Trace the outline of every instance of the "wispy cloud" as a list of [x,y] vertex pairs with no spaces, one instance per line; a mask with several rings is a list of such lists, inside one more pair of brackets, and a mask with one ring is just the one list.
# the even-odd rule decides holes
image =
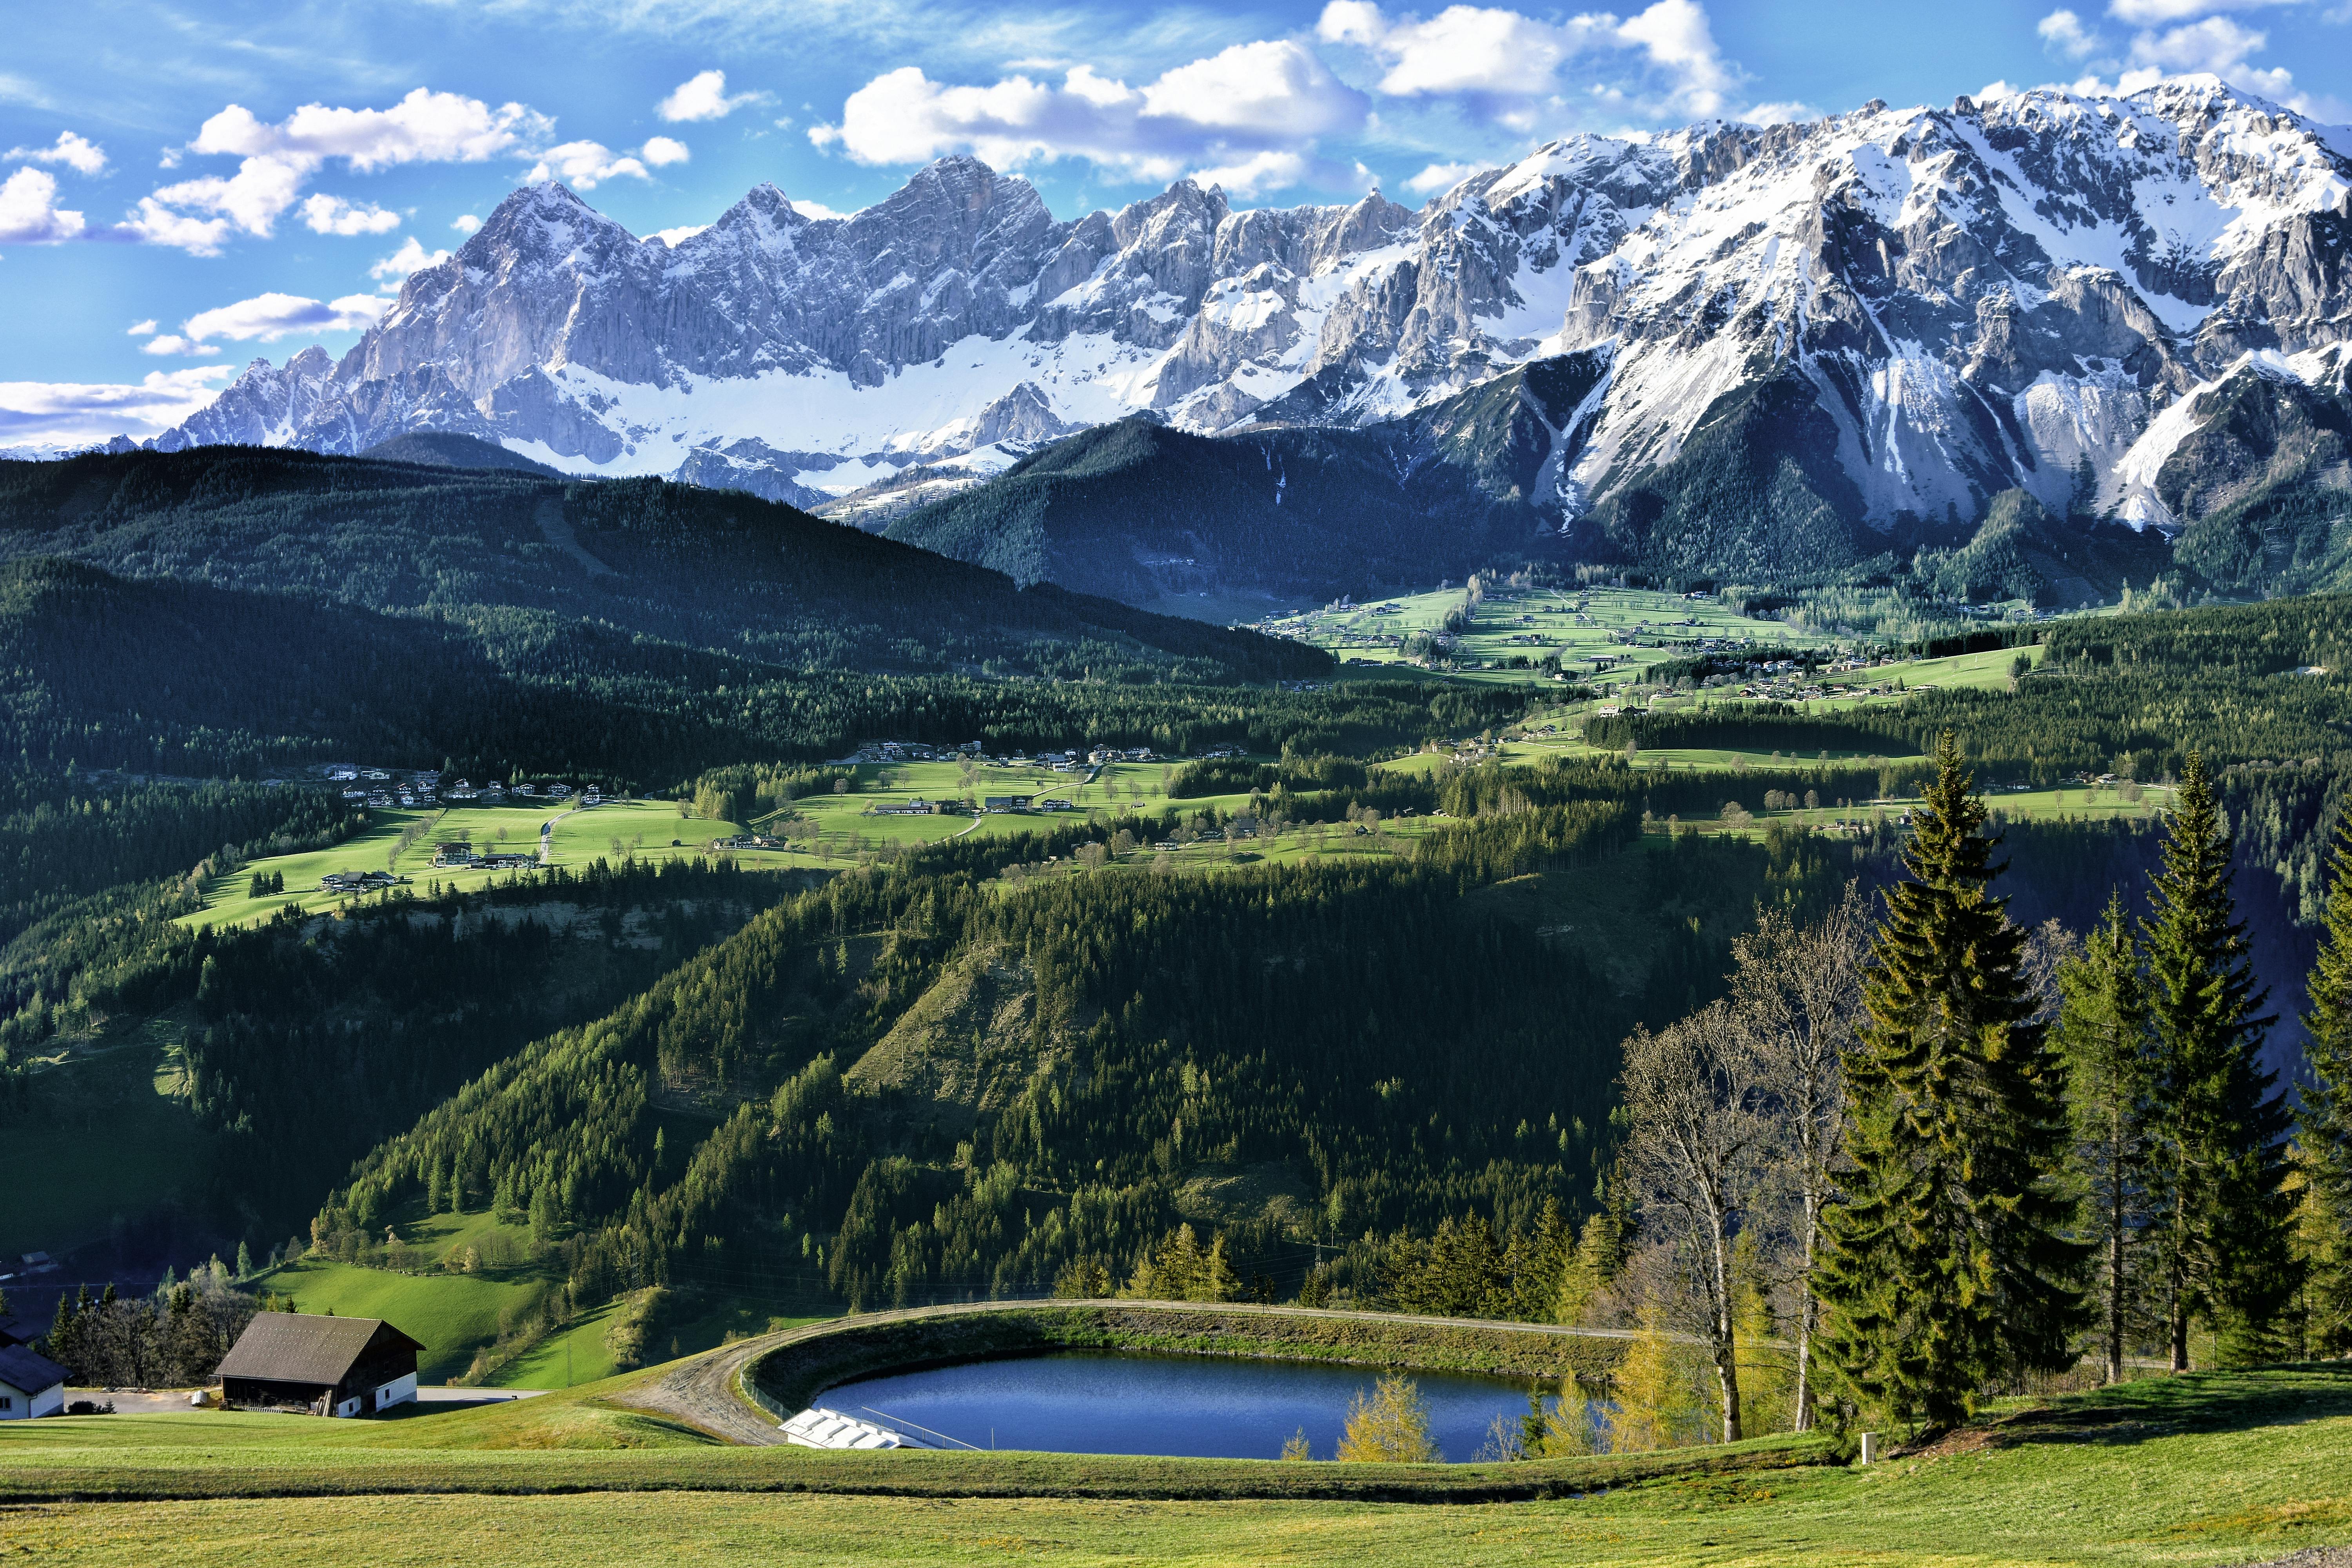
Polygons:
[[356,294],[327,301],[274,291],[193,314],[182,323],[179,332],[152,336],[141,352],[156,355],[201,355],[219,353],[217,340],[271,342],[291,335],[325,333],[357,330],[373,324],[391,302],[378,295]]
[[69,446],[100,440],[119,433],[142,438],[176,426],[213,400],[216,383],[232,373],[223,364],[152,372],[137,384],[86,384],[24,381],[0,383],[0,445],[42,447]]

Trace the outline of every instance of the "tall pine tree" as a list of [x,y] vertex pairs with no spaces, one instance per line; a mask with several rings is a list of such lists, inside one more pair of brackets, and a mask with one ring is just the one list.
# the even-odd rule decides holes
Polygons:
[[2122,1381],[2126,1321],[2137,1281],[2138,1245],[2147,1219],[2147,1187],[2155,1063],[2141,956],[2119,895],[2115,895],[2082,953],[2059,972],[2063,1001],[2056,1036],[2067,1066],[2085,1230],[2098,1238],[2097,1283],[2105,1343],[2105,1376],[2109,1383]]
[[2088,1248],[2066,1235],[2074,1209],[2060,1178],[2068,1141],[2060,1062],[2021,969],[2024,935],[1988,889],[1998,871],[1955,737],[1947,731],[1937,744],[1937,769],[1902,858],[1909,878],[1890,889],[1864,984],[1865,1020],[1849,1072],[1851,1182],[1823,1217],[1827,1244],[1818,1282],[1825,1311],[1822,1352],[1864,1416],[1912,1427],[1946,1426],[1965,1418],[1986,1383],[2018,1367],[2063,1367],[2084,1299],[2075,1282]]
[[2171,1366],[2188,1370],[2190,1324],[2200,1318],[2214,1330],[2224,1355],[2235,1361],[2262,1357],[2272,1323],[2295,1286],[2289,1230],[2294,1199],[2285,1189],[2287,1110],[2258,1058],[2273,1017],[2260,1013],[2267,995],[2257,984],[2230,885],[2232,846],[2200,755],[2190,754],[2153,888],[2153,918],[2144,928],[2149,961],[2151,1010],[2158,1047],[2156,1147],[2152,1171],[2158,1221],[2152,1228],[2168,1320]]
[[2352,826],[2340,827],[2333,856],[2322,945],[2307,984],[2306,1058],[2313,1074],[2302,1095],[2300,1138],[2304,1165],[2317,1211],[2319,1235],[2312,1260],[2312,1342],[2324,1353],[2341,1354],[2352,1349]]

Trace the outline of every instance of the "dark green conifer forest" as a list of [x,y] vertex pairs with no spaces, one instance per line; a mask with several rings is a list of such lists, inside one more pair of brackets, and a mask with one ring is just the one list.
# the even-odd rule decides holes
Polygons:
[[[1039,562],[1100,531],[1099,480],[1141,464],[1216,479],[1185,441],[1138,425],[922,517],[976,565],[727,491],[228,449],[0,467],[0,1131],[63,1154],[110,1117],[168,1131],[169,1173],[59,1244],[101,1289],[37,1307],[87,1368],[194,1367],[272,1292],[472,1274],[531,1294],[497,1340],[462,1347],[483,1376],[608,1309],[628,1359],[659,1358],[661,1314],[712,1324],[1014,1295],[1293,1301],[1604,1328],[1638,1349],[1586,1391],[1624,1446],[1796,1430],[1932,1434],[2021,1389],[2341,1351],[2352,1339],[2352,840],[2342,837],[2352,596],[2102,616],[1978,632],[2013,676],[1864,708],[1717,701],[1694,655],[1688,700],[1602,716],[1581,688],[1341,668],[1305,645],[1158,616],[1052,585]],[[286,867],[388,825],[326,778],[323,763],[599,784],[682,825],[592,863],[407,881],[294,908]],[[880,740],[1011,752],[1148,748],[1158,788],[899,839],[867,820],[837,856],[688,837],[684,822],[770,823],[872,783]],[[1766,399],[1657,495],[1631,497],[1591,526],[1660,559],[1727,548],[1712,505],[1801,509],[1769,548],[1809,572],[1854,566],[1818,463],[1750,464]],[[1967,590],[2029,571],[2058,521],[2010,504],[1995,534],[1916,565]],[[2138,812],[2005,814],[2011,785],[2085,787],[2084,774],[2140,791]],[[1469,560],[1509,531],[1512,473],[1443,477],[1486,498],[1458,540]],[[1574,389],[1557,369],[1447,417],[1504,423]],[[1254,451],[1331,476],[1378,453],[1284,436]],[[1591,1442],[1563,1395],[1530,1415],[1532,1442]],[[1381,522],[1402,540],[1432,499],[1415,491]],[[1330,507],[1284,527],[1333,550]]]

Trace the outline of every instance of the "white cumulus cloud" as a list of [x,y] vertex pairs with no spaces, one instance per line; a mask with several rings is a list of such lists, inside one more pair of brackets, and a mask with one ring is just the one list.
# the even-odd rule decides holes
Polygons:
[[[298,109],[282,122],[267,122],[234,103],[205,121],[184,154],[239,157],[235,174],[197,177],[163,186],[138,203],[124,227],[134,237],[201,254],[215,254],[235,232],[268,238],[279,216],[297,204],[309,179],[333,158],[359,174],[419,162],[474,163],[537,146],[552,132],[552,121],[518,102],[493,108],[480,100],[418,88],[388,110],[350,109],[314,103]],[[319,233],[384,233],[398,221],[377,207],[356,207],[334,198],[313,198],[304,216]],[[314,204],[320,199],[332,202],[322,220]]]
[[482,226],[482,220],[478,216],[472,214],[463,214],[452,221],[450,227],[460,234],[469,236],[478,231]]
[[127,336],[146,336],[154,334],[158,329],[158,323],[155,319],[150,318],[133,324],[126,330]]
[[68,131],[60,132],[55,143],[47,147],[18,147],[10,149],[5,155],[6,161],[29,162],[66,165],[85,175],[97,175],[107,166],[108,159],[102,149],[75,132]]
[[2070,9],[2058,9],[2043,16],[2037,25],[2037,33],[2048,48],[2069,59],[2082,59],[2098,47],[2098,38],[2085,26],[2078,14]]
[[1467,176],[1479,171],[1481,165],[1469,163],[1432,163],[1406,181],[1406,188],[1416,194],[1425,195],[1451,188]]
[[1305,172],[1318,136],[1354,130],[1365,121],[1365,99],[1335,78],[1312,52],[1293,40],[1244,43],[1177,67],[1139,89],[1080,63],[1066,71],[1058,86],[1019,73],[985,86],[937,83],[913,65],[878,76],[847,98],[839,124],[814,126],[810,140],[865,163],[904,163],[965,151],[1003,168],[1073,156],[1134,180],[1166,181],[1191,168],[1254,192],[1296,182]]
[[1191,177],[1204,186],[1223,187],[1229,195],[1247,200],[1268,191],[1297,184],[1307,174],[1307,159],[1295,152],[1269,150],[1260,152],[1234,163],[1206,166],[1191,171]]
[[1360,49],[1384,68],[1377,89],[1394,98],[1460,98],[1515,127],[1531,127],[1537,121],[1523,102],[1570,91],[1587,92],[1654,118],[1670,114],[1712,115],[1722,111],[1744,77],[1717,47],[1706,10],[1693,0],[1659,0],[1630,18],[1595,11],[1550,21],[1505,8],[1454,5],[1429,17],[1385,11],[1373,0],[1330,0],[1319,16],[1316,36],[1325,43]]
[[58,243],[81,237],[88,226],[81,212],[60,209],[56,205],[57,180],[45,170],[27,167],[15,171],[0,187],[0,245]]
[[674,248],[688,239],[708,228],[707,225],[682,226],[656,231],[646,237],[660,240],[667,247]]
[[528,184],[557,179],[582,191],[593,190],[598,184],[624,176],[650,180],[650,171],[637,157],[616,153],[601,143],[588,139],[568,142],[547,149],[523,178]]
[[787,198],[794,210],[814,221],[843,220],[854,216],[856,210],[841,211],[821,203],[803,198]]
[[709,69],[698,73],[656,104],[656,113],[665,121],[675,122],[708,121],[721,119],[741,107],[760,100],[765,95],[755,92],[731,96],[727,94],[724,70]]
[[369,275],[378,280],[380,289],[396,289],[399,284],[415,271],[449,260],[451,253],[445,248],[427,253],[415,236],[405,237],[401,247],[391,255],[379,259],[369,268]]
[[372,204],[354,204],[338,196],[316,193],[302,202],[302,216],[312,232],[347,237],[363,234],[383,234],[398,227],[402,220],[398,214]]
[[690,157],[690,150],[684,142],[666,136],[656,136],[647,140],[640,150],[640,155],[646,163],[654,167],[662,167],[688,162]]
[[2248,58],[2267,47],[2267,34],[2242,26],[2224,16],[2216,16],[2159,33],[2149,31],[2136,36],[2129,50],[2129,62],[2135,66],[2175,72],[2208,72],[2225,76],[2241,71]]
[[417,162],[480,163],[544,138],[552,132],[552,121],[516,101],[493,109],[481,100],[418,88],[389,110],[355,110],[310,103],[276,125],[263,122],[241,106],[232,104],[205,122],[189,152],[245,156],[288,156],[319,162],[340,156],[361,173]]
[[142,346],[142,353],[157,356],[198,356],[217,354],[220,351],[217,346],[178,334],[163,334],[152,337]]

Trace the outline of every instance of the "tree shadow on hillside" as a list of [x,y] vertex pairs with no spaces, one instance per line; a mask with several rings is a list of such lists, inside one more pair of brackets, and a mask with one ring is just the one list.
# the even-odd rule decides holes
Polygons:
[[2244,1372],[2225,1372],[2147,1377],[2046,1407],[2023,1412],[1969,1434],[1955,1434],[1947,1443],[1974,1435],[1974,1447],[2008,1448],[2034,1444],[2093,1444],[2127,1446],[2173,1435],[2242,1431],[2352,1416],[2352,1363],[2310,1363]]

